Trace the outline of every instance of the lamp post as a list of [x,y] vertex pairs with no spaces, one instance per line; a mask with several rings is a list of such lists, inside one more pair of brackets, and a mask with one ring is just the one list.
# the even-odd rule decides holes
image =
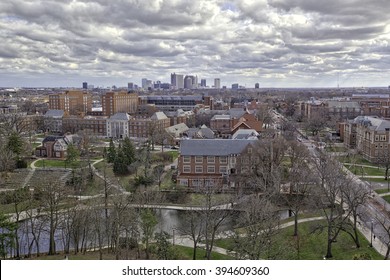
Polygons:
[[370,247],[373,247],[373,242],[372,244],[373,238],[373,220],[371,220],[371,227],[370,242]]

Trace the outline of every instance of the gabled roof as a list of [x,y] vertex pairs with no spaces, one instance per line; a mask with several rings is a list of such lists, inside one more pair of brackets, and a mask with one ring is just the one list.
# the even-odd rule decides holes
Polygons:
[[353,121],[353,123],[358,123],[365,126],[370,128],[371,130],[380,131],[386,131],[386,129],[390,129],[390,121],[384,120],[379,118],[368,116],[357,116]]
[[200,128],[199,133],[200,134],[202,138],[209,139],[213,139],[215,138],[215,134],[214,131],[207,127],[207,126],[204,125]]
[[231,118],[231,116],[229,115],[215,115],[210,119],[213,120],[230,120]]
[[214,139],[215,137],[215,133],[209,128],[205,125],[202,125],[201,128],[190,128],[186,133],[189,138],[200,139]]
[[111,116],[109,119],[110,120],[127,121],[131,119],[131,117],[128,113],[124,113],[118,112],[120,113],[117,113]]
[[177,137],[181,136],[179,135],[185,132],[189,129],[187,125],[183,123],[182,123],[166,128],[166,131],[176,137]]
[[226,156],[234,154],[240,154],[249,144],[253,143],[257,140],[243,140],[221,139],[215,139],[211,140],[207,139],[183,139],[180,144],[180,154],[184,156]]
[[59,139],[61,139],[65,136],[48,135],[50,136],[46,136],[43,140],[42,142],[44,143],[47,142],[54,142]]
[[250,113],[246,108],[242,109],[244,108],[232,108],[227,112],[231,117],[232,118],[237,119],[243,116],[244,114],[249,113]]
[[45,113],[44,117],[51,117],[58,118],[62,118],[64,114],[64,111],[62,110],[49,110]]
[[154,120],[161,120],[169,118],[162,112],[156,112],[152,115],[151,119]]
[[256,130],[252,129],[240,129],[235,133],[233,134],[232,139],[258,139],[256,138],[260,135],[259,134]]

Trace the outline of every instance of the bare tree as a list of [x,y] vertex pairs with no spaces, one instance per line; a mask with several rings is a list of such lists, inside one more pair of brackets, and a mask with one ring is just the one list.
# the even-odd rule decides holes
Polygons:
[[294,217],[294,236],[298,236],[298,220],[300,212],[308,205],[311,205],[310,200],[310,193],[315,183],[312,173],[308,164],[309,155],[307,149],[302,145],[295,141],[291,141],[287,153],[290,160],[290,164],[287,170],[285,179],[287,183],[288,189],[283,191],[281,195],[283,197]]
[[347,179],[347,183],[342,186],[341,193],[344,202],[347,207],[348,211],[352,221],[344,226],[344,231],[348,233],[354,241],[357,248],[360,248],[359,232],[358,227],[358,221],[360,217],[360,213],[359,211],[366,202],[369,197],[370,191],[362,184],[356,185],[352,179]]
[[327,117],[323,115],[318,112],[319,113],[314,113],[310,118],[305,120],[304,123],[305,130],[309,131],[311,132],[313,136],[318,134],[321,130],[325,128],[327,119]]
[[[225,225],[232,213],[226,209],[221,209],[214,206],[217,204],[215,197],[217,186],[205,185],[205,190],[203,194],[203,199],[202,214],[204,222],[204,235],[206,246],[206,259],[211,260],[211,255],[216,237],[222,226]],[[226,200],[225,205],[229,205],[232,203]],[[222,203],[218,200],[218,204]]]
[[271,192],[278,193],[279,191],[281,179],[282,163],[286,148],[285,141],[281,138],[266,138],[253,143],[252,147],[243,152],[237,159],[237,174],[234,179],[243,191],[250,192]]
[[45,185],[40,188],[40,203],[43,209],[43,216],[49,224],[49,250],[48,254],[51,255],[56,254],[56,244],[55,235],[60,222],[61,208],[61,204],[66,196],[66,192],[59,182],[52,182]]
[[29,131],[28,122],[26,122],[25,118],[25,114],[19,113],[11,113],[9,114],[0,114],[0,135],[5,136],[9,136],[12,132],[16,132],[17,134],[21,134]]
[[[382,152],[379,154],[377,159],[377,163],[385,169],[385,172],[384,179],[388,181],[389,177],[390,161],[390,145],[388,145],[387,149],[380,151]],[[389,189],[389,184],[390,186],[389,181],[388,183],[388,191]]]
[[276,208],[265,195],[251,195],[245,202],[245,208],[239,220],[239,224],[240,228],[244,228],[244,233],[236,233],[234,239],[235,243],[233,249],[236,252],[239,259],[247,259],[258,260],[265,257],[272,258],[276,256],[271,256],[271,251],[272,241],[274,237],[278,232],[280,217]]
[[156,216],[151,209],[147,208],[141,210],[140,217],[140,225],[143,236],[142,240],[145,246],[146,259],[150,259],[150,242],[152,237],[154,233],[155,228],[158,222]]
[[334,242],[336,242],[339,234],[344,227],[348,220],[348,215],[344,215],[342,190],[342,186],[348,183],[338,163],[328,156],[322,153],[319,157],[313,160],[315,167],[315,171],[318,176],[318,204],[320,208],[322,208],[326,223],[325,227],[319,226],[320,231],[326,227],[327,233],[327,249],[326,258],[332,258],[332,246]]
[[390,253],[390,224],[385,218],[377,216],[375,219],[380,228],[382,229],[385,235],[381,237],[384,239],[382,239],[387,247],[384,259],[385,260],[389,259]]
[[270,111],[271,109],[268,107],[263,107],[259,109],[258,109],[256,113],[256,116],[258,120],[262,121],[263,124],[265,128],[267,128],[271,125],[272,121],[272,115]]
[[28,232],[30,232],[32,236],[32,239],[28,247],[28,256],[31,256],[32,249],[35,244],[36,250],[36,256],[38,257],[40,254],[40,242],[41,244],[40,238],[45,224],[43,220],[42,219],[38,219],[35,217],[41,213],[42,212],[42,208],[40,204],[35,201],[34,195],[30,194],[30,196],[27,202],[27,208],[25,212],[27,216],[27,224]]
[[193,260],[197,260],[196,259],[197,248],[199,243],[204,236],[204,228],[205,224],[203,220],[202,219],[203,217],[200,211],[188,211],[185,216],[183,223],[180,228],[178,228],[179,233],[184,236],[187,236],[192,240],[193,244]]

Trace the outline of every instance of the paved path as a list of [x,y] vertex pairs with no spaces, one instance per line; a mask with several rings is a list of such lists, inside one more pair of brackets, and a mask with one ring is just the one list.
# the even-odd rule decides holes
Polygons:
[[[193,241],[189,238],[185,236],[175,236],[175,240],[171,239],[170,238],[170,242],[174,243],[175,245],[179,245],[187,247],[193,248]],[[385,257],[387,247],[377,238],[373,238],[372,241],[373,248],[379,253]],[[362,225],[364,223],[358,223],[358,227],[360,232],[364,235],[366,239],[370,242],[371,238],[371,231]],[[236,252],[226,250],[226,249],[214,246],[213,247],[213,252],[217,252],[226,255],[234,255]],[[310,222],[313,221],[324,220],[326,217],[320,216],[321,217],[316,217],[300,219],[299,218],[298,223]],[[279,226],[280,229],[289,227],[294,225],[294,220],[289,222],[283,223]],[[223,238],[227,238],[231,236],[231,232],[225,232],[218,234],[217,239]],[[205,244],[200,242],[198,245],[199,248],[205,248]]]
[[112,182],[106,177],[99,172],[95,167],[95,163],[96,164],[104,160],[105,159],[100,159],[95,161],[94,161],[91,166],[93,171],[96,176],[102,179],[102,180],[107,182],[109,188],[114,188],[120,192],[121,193],[126,194],[130,194],[130,193],[126,191],[123,187],[118,184],[116,184]]

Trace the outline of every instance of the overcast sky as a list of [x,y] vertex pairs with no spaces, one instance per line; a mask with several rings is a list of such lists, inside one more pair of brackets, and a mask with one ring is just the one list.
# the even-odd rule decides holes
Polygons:
[[198,75],[198,79],[206,78],[209,86],[215,78],[221,78],[221,85],[239,84],[251,88],[257,82],[263,87],[336,87],[338,82],[341,87],[352,86],[390,86],[390,0],[230,0],[90,0],[14,0],[0,2],[0,86],[7,87],[34,86],[69,86],[80,87],[83,81],[99,86],[127,86],[128,81],[140,84],[143,77],[156,81],[170,82],[170,72]]

